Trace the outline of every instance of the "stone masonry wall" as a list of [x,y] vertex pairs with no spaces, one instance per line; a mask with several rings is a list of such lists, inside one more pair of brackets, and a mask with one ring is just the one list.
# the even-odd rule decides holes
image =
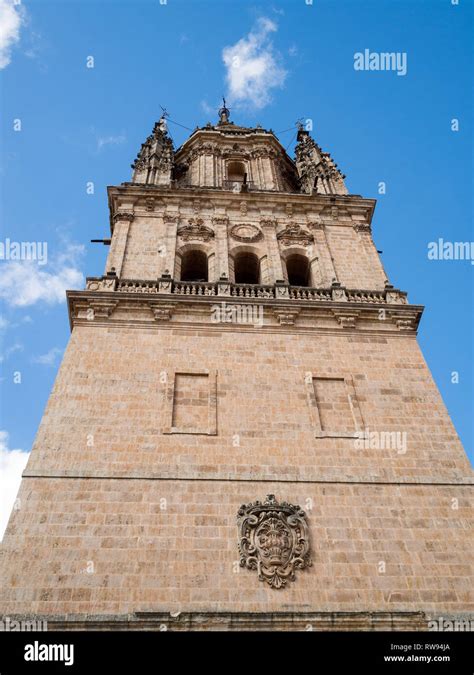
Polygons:
[[[336,331],[306,332],[295,327],[266,330],[234,324],[231,328],[217,324],[192,327],[174,326],[173,322],[148,328],[90,324],[75,326],[35,441],[28,471],[54,474],[59,471],[99,472],[108,475],[180,476],[261,478],[271,475],[287,479],[356,479],[450,481],[469,474],[469,463],[414,337],[391,332],[385,336]],[[361,418],[360,427],[378,431],[406,433],[406,449],[356,448],[356,438],[315,437],[318,430],[311,401],[310,377],[347,378]],[[216,370],[217,390],[217,435],[162,433],[169,424],[167,398],[174,373],[203,373]]]
[[[14,511],[1,549],[0,613],[117,614],[138,611],[403,611],[452,612],[472,610],[469,571],[472,554],[466,534],[469,524],[469,464],[413,336],[395,334],[380,336],[318,332],[232,328],[117,327],[93,324],[75,327],[44,416],[21,487],[19,509]],[[284,589],[276,591],[257,579],[257,573],[238,567],[236,514],[240,505],[269,495],[301,505],[309,519],[313,564]],[[345,381],[365,428],[407,432],[406,450],[355,447],[355,437],[317,437],[311,396],[312,376]],[[193,419],[201,414],[198,433],[180,433],[169,422],[172,405],[183,406],[174,419],[182,420],[189,403]],[[175,402],[172,381],[177,372],[186,375],[191,385],[180,386]],[[330,385],[323,403],[331,410]],[[209,401],[201,394],[208,380]],[[197,374],[199,387],[191,381]]]
[[[137,611],[243,611],[260,612],[283,611],[422,611],[441,615],[474,609],[470,579],[472,555],[466,536],[470,516],[468,487],[454,486],[353,484],[179,480],[25,478],[20,493],[22,508],[14,513],[1,552],[3,566],[8,563],[8,574],[2,573],[0,613],[79,614],[101,614],[122,615]],[[239,506],[270,493],[306,508],[312,547],[312,567],[296,571],[296,580],[280,590],[273,589],[258,579],[256,571],[241,568],[238,561],[236,515]],[[452,499],[460,500],[458,511],[452,511]]]

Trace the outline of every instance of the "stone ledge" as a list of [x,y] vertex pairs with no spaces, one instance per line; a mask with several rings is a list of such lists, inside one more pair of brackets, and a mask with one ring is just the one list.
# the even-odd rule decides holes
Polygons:
[[[311,612],[216,612],[206,611],[184,612],[168,612],[152,611],[139,611],[126,615],[95,615],[91,614],[77,615],[11,615],[10,620],[46,621],[49,630],[70,631],[78,630],[111,631],[161,631],[165,630],[174,631],[323,631],[428,631],[429,618],[424,611],[388,612],[369,611],[361,612]],[[447,615],[445,619],[456,619]]]
[[[370,331],[379,334],[416,334],[424,307],[417,305],[382,303],[378,304],[361,301],[353,303],[341,300],[311,300],[280,298],[248,298],[242,297],[185,295],[95,290],[67,291],[67,297],[71,330],[76,323],[95,325],[103,322],[126,326],[162,326],[167,324],[175,326],[190,324],[190,316],[194,317],[192,324],[193,328],[205,326],[218,330],[262,330],[275,329],[284,330],[321,328],[345,333]],[[234,306],[238,315],[239,308],[256,307],[259,311],[259,322],[244,320],[215,320],[214,315],[221,306],[230,311]]]

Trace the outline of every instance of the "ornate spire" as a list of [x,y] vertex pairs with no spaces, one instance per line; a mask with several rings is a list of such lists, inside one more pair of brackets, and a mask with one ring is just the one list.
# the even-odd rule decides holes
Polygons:
[[301,191],[308,194],[333,194],[346,195],[348,191],[344,183],[344,176],[337,167],[337,165],[331,157],[329,153],[323,151],[310,135],[299,120],[298,123],[297,144],[295,148],[295,159],[300,181]]
[[163,112],[158,122],[156,122],[152,133],[141,147],[136,159],[132,165],[134,170],[132,181],[139,183],[144,183],[160,185],[169,185],[171,181],[171,177],[174,161],[174,152],[172,139],[168,135],[166,119],[168,115],[167,111],[162,108]]

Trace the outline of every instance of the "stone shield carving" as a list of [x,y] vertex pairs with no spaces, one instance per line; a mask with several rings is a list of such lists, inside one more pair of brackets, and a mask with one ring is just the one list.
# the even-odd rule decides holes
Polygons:
[[258,241],[262,236],[261,230],[257,227],[251,224],[244,223],[242,224],[238,224],[232,227],[230,233],[233,238],[239,241],[246,242],[251,242]]
[[268,495],[263,503],[257,501],[240,507],[238,513],[240,566],[257,571],[259,579],[266,582],[273,588],[283,588],[289,580],[294,582],[296,569],[302,569],[311,565],[309,538],[305,513],[300,507],[284,502],[277,502],[274,495]]

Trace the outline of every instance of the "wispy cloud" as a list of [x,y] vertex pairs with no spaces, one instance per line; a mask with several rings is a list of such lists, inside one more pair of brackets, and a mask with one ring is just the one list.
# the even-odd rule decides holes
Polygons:
[[3,537],[4,532],[6,528],[10,514],[14,505],[21,480],[21,475],[25,467],[28,460],[29,454],[18,449],[10,450],[8,446],[8,433],[5,431],[0,431],[0,542]]
[[32,357],[32,362],[35,363],[48,366],[54,366],[58,358],[63,352],[63,350],[57,347],[53,347],[46,353],[37,357]]
[[0,314],[0,332],[5,332],[10,329],[15,328],[22,324],[27,323],[33,323],[33,319],[28,315],[26,315],[20,318],[19,321],[12,321],[4,316]]
[[79,288],[84,284],[84,276],[77,266],[84,252],[84,246],[68,243],[62,252],[53,257],[48,264],[49,272],[32,261],[8,261],[0,264],[0,296],[10,307],[21,307],[30,306],[40,302],[52,305],[65,301],[65,290]]
[[126,141],[126,136],[123,134],[119,135],[99,136],[97,138],[97,151],[100,152],[104,147],[109,146],[120,145]]
[[12,0],[0,0],[0,69],[3,69],[9,65],[11,61],[11,51],[13,47],[20,40],[20,29],[23,22],[24,12],[20,4],[14,5]]
[[0,355],[0,362],[4,362],[5,361],[14,353],[19,351],[23,351],[24,348],[22,344],[18,343],[16,343],[11,346],[5,349]]
[[200,103],[202,110],[207,114],[215,114],[218,108],[218,106],[212,107],[204,98]]
[[275,50],[271,37],[277,30],[277,23],[267,18],[260,18],[248,35],[242,38],[235,45],[227,46],[223,49],[222,56],[226,69],[226,79],[228,90],[228,97],[230,102],[253,108],[260,109],[270,103],[272,90],[283,87],[288,72],[282,67],[280,54]]

